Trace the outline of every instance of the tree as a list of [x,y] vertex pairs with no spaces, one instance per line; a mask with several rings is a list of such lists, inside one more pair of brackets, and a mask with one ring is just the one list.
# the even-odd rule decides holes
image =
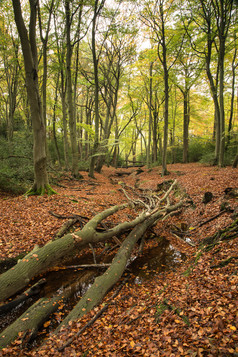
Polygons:
[[118,97],[122,79],[125,74],[127,66],[130,64],[135,54],[135,43],[134,39],[136,34],[136,31],[120,24],[115,24],[111,25],[107,35],[107,38],[104,42],[101,53],[101,60],[99,65],[100,77],[100,93],[105,105],[105,110],[106,114],[104,115],[105,119],[101,118],[101,140],[102,144],[99,151],[104,153],[97,158],[96,171],[100,172],[105,161],[106,156],[108,152],[108,144],[113,124],[115,120],[117,112]]
[[43,117],[45,125],[46,126],[47,103],[47,82],[48,58],[47,59],[48,52],[47,54],[48,47],[49,33],[50,29],[51,21],[54,5],[55,0],[50,0],[50,2],[48,6],[46,3],[46,7],[49,13],[48,18],[47,25],[46,23],[45,37],[43,34],[43,26],[42,22],[40,8],[38,12],[38,13],[40,32],[40,36],[42,43],[43,50],[42,48],[43,55],[43,71],[42,92],[43,112]]
[[1,67],[1,71],[0,78],[5,82],[2,81],[1,89],[2,93],[2,98],[5,103],[5,111],[6,131],[6,135],[9,142],[13,141],[14,121],[14,116],[17,105],[18,95],[19,91],[20,73],[20,69],[19,46],[20,48],[19,39],[14,35],[14,31],[13,16],[11,6],[5,2],[3,9],[5,16],[1,18],[2,22],[2,28],[0,28],[1,36],[1,54],[2,60]]
[[[164,125],[163,142],[162,165],[162,176],[166,175],[168,174],[167,167],[167,156],[168,136],[169,114],[169,72],[175,61],[177,51],[175,51],[175,46],[176,42],[174,42],[175,32],[170,28],[169,30],[168,25],[170,21],[172,21],[171,15],[174,4],[174,1],[168,3],[163,0],[156,0],[152,5],[150,1],[146,2],[144,10],[142,16],[146,25],[150,27],[153,36],[153,40],[157,45],[157,52],[158,58],[161,63],[163,70],[164,92]],[[183,41],[180,37],[181,42],[180,47],[182,46]]]
[[183,96],[183,162],[186,163],[188,162],[189,134],[190,110],[190,91],[192,87],[197,80],[202,70],[203,63],[199,59],[190,49],[189,43],[186,41],[184,41],[184,45],[179,54],[178,59],[175,65],[174,74],[175,74],[172,79],[181,92]]
[[99,86],[98,65],[99,59],[97,54],[96,43],[97,21],[104,6],[105,2],[105,0],[95,0],[94,3],[93,13],[92,26],[91,38],[92,44],[93,69],[94,71],[94,93],[95,101],[94,99],[95,123],[95,133],[93,149],[91,158],[90,162],[89,173],[89,177],[95,178],[94,177],[94,173],[96,157],[97,152],[99,144],[99,123],[100,119],[99,108]]
[[220,144],[219,159],[218,163],[220,167],[224,166],[225,141],[225,121],[224,98],[224,66],[226,47],[226,43],[231,22],[232,12],[232,8],[233,2],[229,0],[212,0],[212,4],[214,11],[218,33],[219,45],[218,57],[219,65],[219,93],[220,115],[220,129],[221,139]]
[[34,146],[33,150],[34,168],[34,184],[27,194],[42,194],[46,191],[50,194],[54,192],[50,186],[48,180],[46,161],[46,131],[45,124],[43,119],[41,97],[40,98],[38,79],[38,61],[36,39],[36,22],[38,5],[38,1],[29,0],[30,9],[29,35],[22,15],[20,0],[12,0],[14,12],[15,20],[20,38],[24,60],[27,92],[30,106],[33,131],[33,138]]
[[[189,19],[185,26],[188,35],[189,35],[192,47],[196,52],[197,54],[205,59],[206,67],[206,72],[209,82],[211,92],[214,103],[215,113],[216,142],[215,161],[220,166],[224,166],[225,133],[224,91],[224,63],[226,51],[226,44],[228,37],[228,33],[231,23],[233,2],[229,0],[216,0],[212,1],[200,0],[197,4],[190,2],[190,9],[187,9],[186,14],[190,11]],[[212,72],[212,66],[214,69],[213,59],[215,59],[215,73]],[[196,27],[193,25],[195,20]],[[204,44],[204,38],[205,40],[205,47]]]
[[64,5],[65,5],[66,23],[66,49],[67,47],[66,56],[66,75],[67,97],[68,109],[69,123],[71,144],[72,158],[72,175],[76,178],[82,178],[82,175],[79,174],[78,161],[79,156],[78,153],[76,131],[76,122],[75,109],[76,103],[73,99],[72,69],[72,53],[74,45],[79,42],[79,39],[72,44],[71,41],[71,31],[73,16],[78,12],[78,17],[77,36],[81,35],[80,34],[80,27],[81,23],[82,15],[83,2],[81,2],[79,6],[77,6],[73,13],[71,13],[70,4],[70,0],[65,0]]

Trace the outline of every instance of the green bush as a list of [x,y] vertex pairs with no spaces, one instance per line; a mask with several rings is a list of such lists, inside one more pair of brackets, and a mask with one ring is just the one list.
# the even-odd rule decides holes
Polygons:
[[181,146],[177,145],[168,148],[167,157],[167,161],[169,164],[176,163],[182,163],[183,161],[183,148]]
[[226,148],[224,162],[225,165],[232,165],[237,153],[238,141],[237,143],[236,138],[232,139],[229,144]]
[[0,190],[7,192],[10,192],[18,194],[23,193],[27,190],[32,183],[34,178],[33,169],[32,154],[33,148],[31,135],[25,134],[19,132],[14,135],[14,142],[8,142],[5,138],[0,136]]
[[[58,157],[54,141],[52,140],[48,140],[47,144],[48,146],[48,162],[52,163],[53,165],[58,164]],[[57,138],[57,143],[59,151],[61,165],[64,165],[64,147],[63,138],[59,137],[61,138]]]
[[193,137],[190,139],[189,146],[189,162],[199,162],[211,164],[214,160],[214,156],[215,148],[214,143],[210,140],[199,137]]

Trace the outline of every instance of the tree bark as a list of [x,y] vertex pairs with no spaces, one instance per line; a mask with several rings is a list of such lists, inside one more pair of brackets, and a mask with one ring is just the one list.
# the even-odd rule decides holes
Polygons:
[[62,304],[66,298],[70,295],[69,289],[66,293],[58,295],[52,298],[41,298],[35,303],[25,312],[13,323],[3,331],[0,335],[0,349],[4,348],[17,338],[20,332],[22,336],[25,333],[30,332],[30,335],[28,339],[32,339],[37,332],[40,326],[47,320],[48,316],[57,310],[60,304]]
[[75,112],[73,104],[73,99],[72,76],[71,66],[72,62],[72,53],[73,47],[71,43],[71,25],[72,21],[71,19],[70,4],[70,0],[65,0],[66,24],[66,42],[67,46],[66,59],[66,65],[67,87],[67,91],[68,113],[69,119],[70,139],[71,143],[72,161],[72,175],[76,178],[82,178],[79,173],[78,162],[78,153],[76,133],[77,133],[76,127],[76,123]]
[[99,90],[99,86],[98,67],[98,63],[99,59],[97,58],[96,47],[96,22],[101,10],[104,6],[105,0],[102,0],[100,4],[98,0],[95,1],[94,10],[94,14],[92,22],[92,55],[93,59],[94,79],[94,94],[95,98],[94,102],[95,118],[95,130],[94,143],[93,150],[90,162],[89,173],[89,177],[94,178],[94,170],[95,166],[96,156],[95,156],[97,152],[99,144]]
[[38,75],[38,61],[36,41],[36,22],[37,4],[34,0],[29,0],[31,13],[30,17],[29,32],[29,37],[22,15],[20,0],[12,0],[14,12],[15,20],[20,38],[23,53],[26,79],[26,84],[31,113],[33,130],[33,138],[34,146],[33,150],[34,168],[35,181],[31,189],[26,194],[41,194],[48,190],[48,193],[54,193],[54,192],[49,185],[46,164],[46,131],[42,113],[42,105],[39,92]]

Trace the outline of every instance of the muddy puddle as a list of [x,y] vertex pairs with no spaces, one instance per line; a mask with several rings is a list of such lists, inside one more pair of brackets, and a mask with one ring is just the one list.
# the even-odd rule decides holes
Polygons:
[[[0,332],[4,329],[23,313],[30,306],[41,297],[46,296],[50,296],[62,293],[66,287],[72,289],[71,298],[67,300],[66,312],[71,309],[92,284],[96,276],[102,274],[105,270],[93,268],[94,269],[83,269],[75,268],[73,267],[83,264],[88,264],[92,263],[92,253],[68,263],[69,267],[59,268],[44,275],[42,277],[46,278],[46,283],[39,294],[33,297],[19,305],[10,312],[5,315],[0,315]],[[127,272],[131,273],[134,279],[134,284],[141,284],[145,280],[152,279],[155,274],[159,274],[168,270],[175,269],[180,263],[186,259],[186,256],[175,249],[169,242],[169,241],[163,238],[164,239],[157,239],[158,243],[156,247],[148,250],[144,250],[143,254],[138,256],[133,256],[128,263]],[[34,284],[39,278],[33,282]]]
[[129,266],[128,267],[129,271],[135,276],[134,284],[141,284],[145,280],[152,279],[154,275],[158,275],[162,272],[175,269],[182,262],[186,260],[186,255],[180,252],[173,247],[167,239],[163,238],[158,240],[158,246],[148,250],[141,256],[132,258]]

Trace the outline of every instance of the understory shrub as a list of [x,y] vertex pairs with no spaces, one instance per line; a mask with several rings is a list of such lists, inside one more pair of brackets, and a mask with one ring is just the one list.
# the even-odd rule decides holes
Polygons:
[[32,156],[33,148],[31,135],[19,132],[14,135],[14,142],[8,142],[6,138],[0,136],[0,190],[7,192],[10,192],[18,194],[23,193],[27,190],[32,183],[34,178],[33,169],[33,163]]

